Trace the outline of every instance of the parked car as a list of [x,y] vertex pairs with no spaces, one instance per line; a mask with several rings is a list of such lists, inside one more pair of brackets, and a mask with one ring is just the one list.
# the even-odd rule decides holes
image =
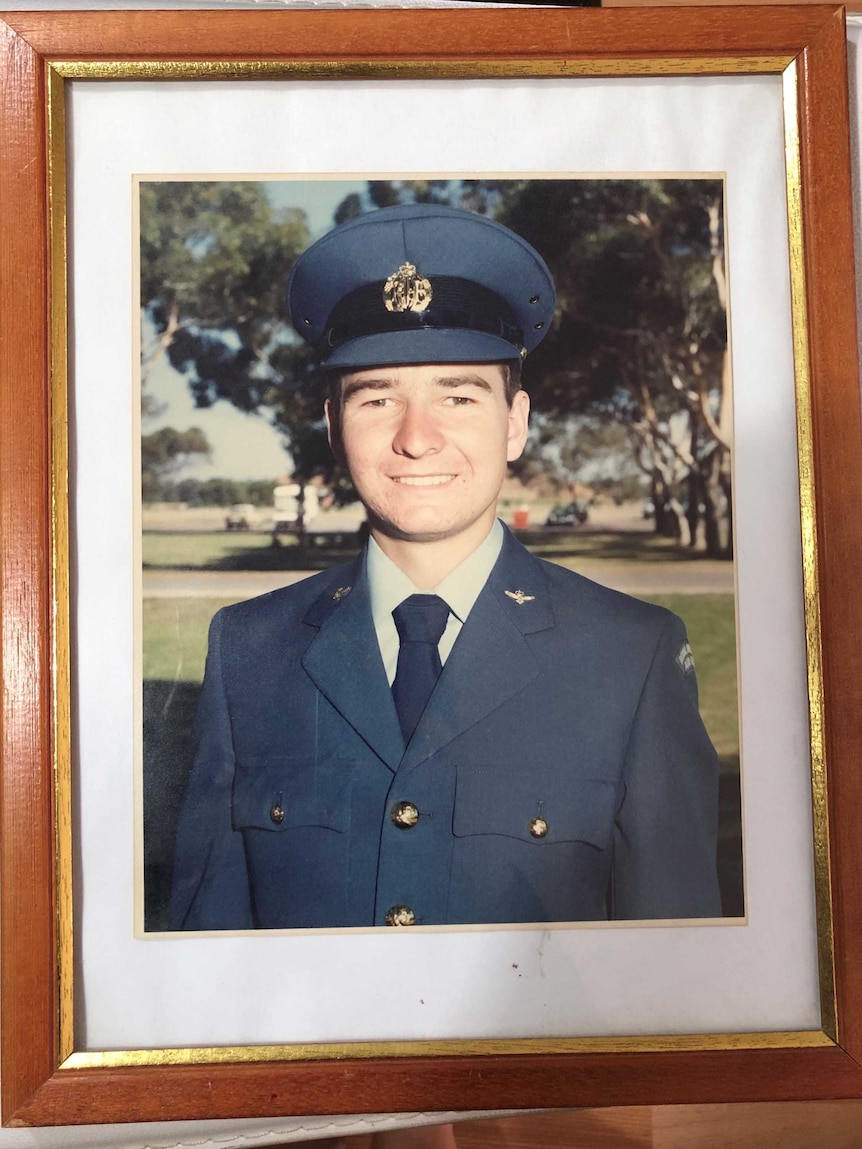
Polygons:
[[259,516],[257,508],[250,504],[236,504],[231,507],[226,516],[225,523],[226,530],[243,531],[251,530],[257,525]]
[[567,526],[582,525],[587,521],[589,513],[588,506],[583,500],[576,500],[564,505],[555,505],[549,512],[545,522],[545,526]]

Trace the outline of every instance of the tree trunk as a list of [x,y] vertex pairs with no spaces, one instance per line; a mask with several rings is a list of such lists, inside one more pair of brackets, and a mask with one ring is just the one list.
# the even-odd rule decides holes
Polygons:
[[691,532],[684,508],[677,498],[673,498],[667,503],[666,517],[672,529],[671,537],[676,538],[681,546],[687,547],[691,545]]
[[719,449],[714,452],[705,476],[704,495],[706,538],[706,553],[708,557],[729,560],[733,558],[732,531],[732,513],[730,467],[729,452]]

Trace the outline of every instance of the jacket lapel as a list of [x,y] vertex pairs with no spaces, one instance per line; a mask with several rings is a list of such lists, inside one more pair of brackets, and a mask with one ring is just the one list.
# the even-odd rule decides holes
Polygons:
[[331,585],[312,606],[304,618],[305,622],[318,628],[319,632],[306,651],[302,660],[304,668],[321,692],[392,771],[396,770],[404,752],[404,745],[390,688],[387,681],[373,624],[363,551],[349,572],[349,588]]
[[552,627],[555,622],[542,565],[507,531],[501,553],[458,638],[405,753],[398,772],[408,772],[525,688],[539,674],[539,667],[524,635]]

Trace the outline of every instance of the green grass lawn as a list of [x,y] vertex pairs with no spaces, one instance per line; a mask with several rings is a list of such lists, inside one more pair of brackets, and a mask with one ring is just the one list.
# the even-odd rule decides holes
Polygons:
[[275,545],[269,532],[144,532],[142,538],[142,561],[144,569],[207,570],[241,571],[322,570],[350,559],[358,552],[360,545],[355,532],[309,533],[304,547],[292,534],[280,535]]
[[[142,537],[142,559],[144,568],[257,570],[286,569],[322,569],[351,558],[358,550],[358,541],[350,531],[332,536],[310,532],[310,545],[304,553],[293,536],[280,536],[280,546],[272,547],[272,536],[265,532],[228,532],[223,530],[203,532],[172,532],[144,531]],[[665,562],[684,564],[702,562],[704,555],[678,545],[672,540],[647,532],[534,531],[519,532],[519,539],[537,556],[569,566],[585,559],[631,561],[646,563]]]
[[574,530],[570,531],[551,532],[539,530],[518,531],[518,539],[533,553],[542,558],[567,565],[566,559],[590,558],[651,563],[656,562],[688,563],[704,561],[703,552],[680,546],[676,541],[651,532]]
[[177,598],[143,598],[143,680],[179,681],[199,683],[203,677],[209,623],[217,610],[236,599]]
[[189,568],[200,568],[217,567],[236,558],[240,554],[254,555],[271,547],[271,538],[269,534],[250,532],[193,532],[173,533],[144,531],[142,537],[142,558],[144,567]]

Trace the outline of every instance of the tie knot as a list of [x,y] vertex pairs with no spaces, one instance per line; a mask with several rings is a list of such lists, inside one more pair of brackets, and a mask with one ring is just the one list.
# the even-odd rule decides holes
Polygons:
[[407,598],[394,609],[392,614],[401,642],[425,642],[434,645],[438,644],[446,627],[449,614],[449,608],[446,602],[437,595],[416,594]]

